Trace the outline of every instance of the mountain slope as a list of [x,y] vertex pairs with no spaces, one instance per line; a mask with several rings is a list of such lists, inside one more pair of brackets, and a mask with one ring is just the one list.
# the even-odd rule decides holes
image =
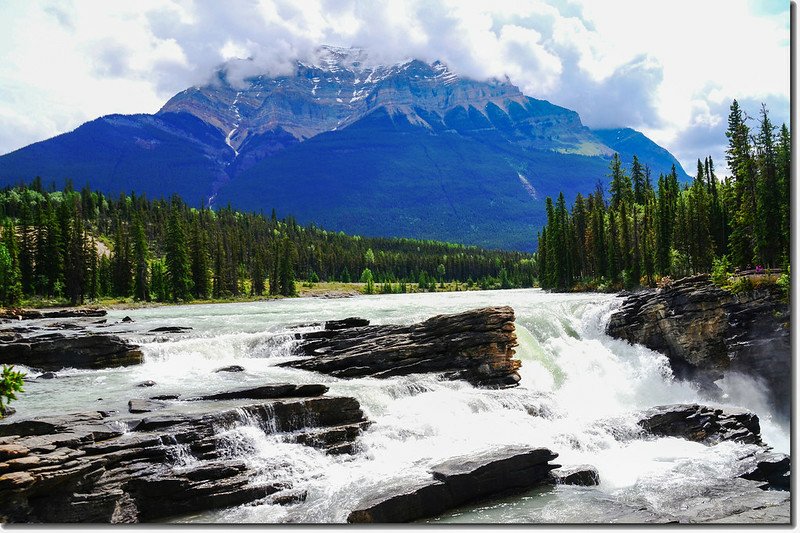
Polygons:
[[244,209],[271,210],[331,229],[363,234],[432,238],[493,247],[534,248],[536,230],[544,221],[544,198],[563,191],[568,197],[592,191],[597,180],[605,182],[610,158],[616,150],[628,161],[635,152],[656,176],[676,163],[672,155],[633,129],[591,131],[574,111],[523,95],[516,86],[502,80],[478,81],[461,78],[440,63],[429,64],[415,60],[388,66],[371,64],[364,50],[323,47],[313,64],[298,63],[295,74],[278,77],[257,76],[237,85],[228,80],[224,70],[207,86],[190,88],[172,97],[156,115],[107,116],[85,124],[74,131],[0,157],[0,185],[39,177],[59,184],[69,177],[77,188],[87,183],[108,193],[136,191],[152,197],[179,193],[194,205],[205,201]]

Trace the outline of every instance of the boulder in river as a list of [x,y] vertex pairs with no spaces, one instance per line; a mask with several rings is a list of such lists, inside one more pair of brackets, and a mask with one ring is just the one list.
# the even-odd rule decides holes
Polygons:
[[550,473],[552,482],[556,484],[563,485],[596,486],[600,483],[599,473],[595,467],[588,465],[575,465],[557,468]]
[[229,372],[231,373],[242,372],[245,370],[243,366],[237,365],[231,365],[225,367],[219,368],[215,370],[214,369],[214,373]]
[[[435,316],[423,322],[410,325],[362,325],[295,334],[300,341],[296,349],[300,355],[309,356],[305,359],[287,362],[280,365],[324,373],[343,378],[368,376],[382,378],[428,372],[442,373],[447,379],[463,379],[477,386],[490,387],[507,387],[516,385],[520,378],[517,371],[521,364],[514,356],[514,348],[517,344],[513,309],[507,306],[477,309],[461,313]],[[356,323],[356,319],[347,319],[341,323]]]
[[777,287],[766,287],[735,295],[714,285],[708,275],[699,275],[675,281],[662,289],[644,291],[628,296],[618,311],[611,316],[607,328],[608,335],[642,345],[667,355],[675,377],[696,382],[707,392],[714,393],[719,391],[714,382],[732,372],[751,377],[765,384],[772,406],[780,413],[787,414],[791,403],[791,362],[790,313],[789,305]]
[[642,413],[639,424],[645,431],[653,435],[664,437],[676,437],[711,445],[724,441],[733,441],[748,444],[762,444],[760,433],[760,423],[757,415],[749,411],[730,408],[721,409],[697,404],[676,404],[655,407]]
[[431,468],[431,478],[403,487],[388,487],[380,493],[372,495],[363,501],[348,516],[348,523],[392,523],[407,522],[437,515],[461,505],[505,493],[524,490],[549,481],[550,471],[560,466],[548,463],[558,455],[545,448],[527,448],[511,447],[474,456],[451,459]]

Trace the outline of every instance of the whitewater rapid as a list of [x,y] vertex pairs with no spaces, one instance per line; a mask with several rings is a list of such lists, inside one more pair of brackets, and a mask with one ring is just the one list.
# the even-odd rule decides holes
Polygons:
[[[25,394],[15,405],[22,416],[94,409],[125,410],[128,399],[176,392],[186,396],[266,383],[326,383],[332,395],[355,396],[372,425],[359,438],[358,452],[352,456],[330,456],[310,447],[282,442],[280,435],[269,435],[256,423],[225,431],[227,456],[246,459],[262,479],[291,479],[295,489],[308,491],[305,503],[285,507],[258,503],[176,519],[181,522],[342,522],[361,499],[386,484],[401,486],[428,477],[428,467],[445,459],[516,445],[547,447],[560,454],[556,462],[563,465],[590,464],[597,468],[602,483],[597,487],[548,487],[456,511],[434,520],[455,522],[579,522],[612,520],[619,509],[646,508],[667,514],[679,514],[682,499],[733,476],[737,459],[753,450],[753,446],[726,442],[712,447],[673,438],[643,439],[637,424],[637,412],[657,405],[705,401],[691,385],[673,380],[666,356],[610,338],[604,332],[606,322],[621,300],[611,295],[549,294],[536,289],[359,297],[348,299],[297,299],[256,303],[162,307],[109,313],[109,323],[130,314],[134,322],[112,327],[143,347],[145,364],[134,367],[96,371],[63,370],[55,380],[30,381]],[[522,379],[518,388],[490,391],[426,375],[382,379],[366,378],[345,380],[275,365],[292,357],[293,332],[314,328],[309,323],[352,316],[366,317],[374,323],[412,323],[440,314],[493,305],[510,305],[515,309]],[[788,430],[771,417],[758,387],[745,380],[729,380],[721,384],[726,396],[722,404],[752,409],[761,417],[763,439],[778,451],[789,452]],[[155,337],[147,331],[162,325],[193,327],[190,332]],[[233,364],[244,366],[244,373],[214,373],[214,369]],[[146,390],[135,386],[146,379],[157,383]],[[175,457],[177,467],[192,457]]]

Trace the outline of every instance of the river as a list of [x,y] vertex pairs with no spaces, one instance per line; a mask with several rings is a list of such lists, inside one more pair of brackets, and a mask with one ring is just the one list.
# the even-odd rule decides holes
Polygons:
[[[65,370],[54,380],[31,380],[15,405],[21,417],[100,408],[125,412],[128,399],[178,392],[185,396],[273,382],[326,383],[331,394],[357,397],[372,425],[359,439],[359,451],[353,456],[328,456],[315,449],[285,442],[253,425],[228,430],[227,454],[247,460],[265,478],[292,478],[295,487],[309,492],[305,503],[284,507],[267,504],[250,505],[176,518],[176,522],[343,522],[360,499],[384,484],[403,484],[427,477],[427,467],[442,460],[511,445],[546,446],[559,454],[557,464],[594,464],[602,481],[598,487],[549,487],[461,509],[432,520],[442,522],[609,522],[644,507],[662,519],[680,516],[682,501],[730,478],[737,458],[751,450],[749,445],[727,442],[711,447],[674,438],[643,439],[636,425],[636,411],[657,405],[703,401],[689,384],[673,381],[666,357],[646,348],[610,338],[603,332],[607,319],[621,301],[613,295],[548,293],[532,289],[520,290],[367,296],[343,299],[291,299],[267,302],[156,307],[108,313],[109,324],[129,315],[134,322],[107,327],[143,345],[144,365],[95,371]],[[515,309],[522,379],[518,388],[486,391],[461,382],[442,381],[428,374],[382,380],[369,378],[345,380],[274,365],[291,358],[291,326],[351,316],[365,317],[376,323],[414,323],[434,315],[493,305],[510,305]],[[771,417],[758,387],[744,379],[720,383],[726,394],[724,404],[752,409],[761,417],[763,439],[778,451],[789,453],[789,431]],[[193,327],[188,333],[154,336],[146,331],[162,325]],[[213,373],[214,369],[233,364],[244,366],[243,373]],[[146,379],[157,382],[153,388],[135,386]]]

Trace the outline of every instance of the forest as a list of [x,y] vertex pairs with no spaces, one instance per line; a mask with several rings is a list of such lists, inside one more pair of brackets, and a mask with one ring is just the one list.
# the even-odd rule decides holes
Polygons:
[[297,224],[292,218],[278,220],[273,212],[271,217],[228,209],[192,208],[178,198],[151,200],[133,193],[113,198],[89,189],[44,190],[40,178],[28,185],[0,190],[0,305],[8,306],[39,301],[77,304],[109,297],[158,302],[230,299],[268,295],[294,296],[298,280],[311,284],[322,281],[361,282],[366,293],[408,292],[434,290],[447,282],[462,282],[461,288],[502,288],[534,286],[535,262],[530,254],[489,250],[433,241],[387,238],[363,238]]
[[[674,168],[668,175],[659,175],[655,183],[648,168],[635,157],[629,169],[624,169],[617,155],[611,162],[608,200],[601,182],[586,198],[578,193],[569,211],[562,193],[556,201],[546,198],[547,223],[538,236],[537,268],[541,287],[559,290],[613,289],[653,286],[664,278],[677,278],[696,273],[743,271],[777,269],[788,272],[790,255],[790,192],[791,138],[786,124],[777,129],[770,119],[767,107],[763,104],[758,119],[749,118],[734,99],[728,116],[726,161],[730,176],[719,180],[711,156],[698,161],[693,183],[680,184]],[[757,122],[751,130],[750,121]]]

